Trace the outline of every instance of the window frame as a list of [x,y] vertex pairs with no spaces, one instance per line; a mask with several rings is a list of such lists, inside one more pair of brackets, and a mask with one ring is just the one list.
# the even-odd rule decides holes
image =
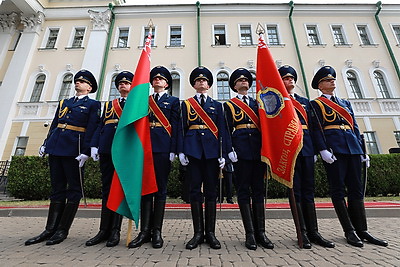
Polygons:
[[[145,44],[145,40],[146,40],[148,34],[149,28],[148,26],[142,26],[141,38],[140,43],[138,47],[138,48],[142,49],[143,48]],[[151,48],[157,48],[157,44],[156,40],[157,36],[157,26],[155,26],[153,27],[151,43]]]
[[[77,49],[84,49],[83,43],[84,44],[86,39],[87,27],[85,26],[75,26],[71,32],[70,40],[69,43],[69,47],[68,45],[67,49],[72,49],[70,50]],[[77,47],[78,46],[74,46],[74,42],[75,40],[76,34],[78,30],[84,30],[84,33],[82,39],[81,46]]]
[[[13,154],[15,156],[24,156],[26,151],[27,146],[29,141],[29,136],[17,136],[15,142],[15,146],[13,150],[14,151]],[[22,140],[26,140],[26,143],[24,145],[20,145],[20,141]],[[21,149],[23,150],[23,153],[18,153],[17,155],[17,150],[18,152],[20,148]]]
[[[47,78],[47,75],[43,73],[38,73],[35,77],[32,89],[28,102],[33,103],[37,103],[41,101]],[[37,90],[36,84],[37,85],[39,84],[38,81],[38,80],[40,76],[44,76],[43,82],[40,82],[41,86],[40,90]],[[37,95],[36,91],[40,91],[41,92]],[[34,99],[34,95],[35,93],[35,97]]]
[[[219,101],[226,101],[230,99],[231,99],[231,89],[229,85],[229,79],[230,75],[228,71],[224,69],[219,69],[221,70],[218,70],[215,76],[216,78],[216,95],[217,95],[216,99]],[[223,83],[223,88],[222,86],[223,91],[222,93],[223,97],[227,94],[227,98],[222,98],[219,97],[220,93],[220,89],[219,91],[220,87],[219,82],[220,84],[219,75],[222,74],[226,75],[226,81],[224,78]],[[227,91],[224,90],[227,89]]]
[[[182,24],[172,24],[168,25],[168,38],[166,47],[169,48],[181,48],[185,47],[184,42],[184,25]],[[180,29],[180,44],[178,45],[172,45],[171,41],[174,40],[170,37],[172,37],[172,28],[176,28],[179,27]]]
[[[377,136],[376,133],[376,131],[363,131],[367,154],[380,154],[380,149]],[[370,137],[372,137],[373,140],[372,141]],[[373,153],[376,152],[378,153]],[[373,148],[374,147],[376,148]]]
[[[108,90],[108,94],[107,101],[111,101],[115,99],[120,97],[120,94],[118,89],[115,84],[115,80],[119,73],[117,72],[116,72],[111,75],[110,86]],[[112,93],[115,92],[116,92],[116,94]]]
[[[258,45],[256,44],[255,43],[255,39],[253,35],[253,27],[251,23],[241,23],[243,24],[238,24],[239,42],[239,47],[253,47]],[[248,27],[250,28],[249,33],[249,35],[251,43],[249,44],[244,44],[242,41],[242,27]]]
[[[323,43],[323,41],[321,32],[319,29],[319,25],[315,23],[308,23],[304,24],[304,27],[307,38],[308,43],[307,46],[310,47],[324,47],[327,45]],[[313,43],[309,33],[309,27],[313,27],[315,30],[315,35],[318,41],[318,45]]]
[[[376,47],[379,45],[375,43],[373,38],[372,35],[371,31],[368,24],[364,23],[359,23],[361,24],[355,24],[355,27],[357,35],[359,39],[360,45],[362,47]],[[364,44],[362,37],[362,36],[360,33],[359,27],[362,27],[366,30],[365,35],[367,36],[369,43],[370,44]]]
[[395,130],[393,133],[397,144],[399,148],[400,146],[400,130]]
[[[331,24],[330,27],[333,40],[334,46],[337,47],[350,47],[353,45],[349,43],[347,35],[343,24]],[[337,38],[336,37],[335,30],[333,29],[338,28],[340,29],[341,36],[342,34],[343,43],[340,43],[336,42]]]
[[[391,24],[391,29],[394,36],[395,40],[397,44],[397,46],[400,46],[400,24]],[[396,33],[396,29],[395,28],[399,29],[398,30],[398,33]]]
[[[62,100],[63,99],[69,98],[71,95],[72,89],[74,85],[74,81],[73,79],[74,75],[70,72],[67,72],[63,74],[61,78],[61,82],[60,89],[58,95],[58,101]],[[69,75],[71,75],[71,86],[68,91],[68,94],[62,94],[66,97],[61,97],[61,93],[63,92],[65,78]]]
[[[229,47],[230,45],[230,43],[228,41],[228,29],[226,24],[225,24],[215,23],[217,24],[212,24],[212,47]],[[216,44],[216,27],[222,27],[224,28],[225,40],[225,44]]]
[[[269,23],[265,25],[266,33],[266,37],[267,45],[270,46],[276,47],[279,46],[284,46],[284,44],[282,42],[280,32],[279,25],[277,24]],[[268,28],[270,27],[274,27],[276,30],[276,39],[279,41],[276,43],[271,43],[270,40],[269,36],[269,32]]]
[[[347,80],[346,86],[348,86],[348,90],[351,94],[353,96],[348,98],[352,99],[364,99],[365,97],[363,93],[362,87],[358,73],[352,69],[347,69],[345,72],[346,75],[345,76],[346,82]],[[351,83],[349,78],[348,73],[350,73],[354,75],[354,79],[357,83],[358,88],[359,92],[355,92],[353,84]]]
[[[42,41],[41,48],[40,46],[39,50],[57,50],[58,44],[60,38],[59,38],[61,31],[61,27],[47,27],[46,30],[44,37]],[[51,37],[51,32],[54,30],[58,30],[57,36],[55,38],[54,46],[52,47],[48,47],[49,41]]]
[[[116,49],[129,49],[130,47],[130,43],[131,27],[127,26],[119,26],[117,29],[115,36],[115,38],[113,48]],[[120,46],[119,43],[121,36],[121,31],[123,30],[127,30],[128,31],[127,36],[126,42],[126,46]]]
[[[371,73],[371,78],[373,83],[377,98],[380,99],[389,99],[393,98],[393,94],[391,88],[390,89],[390,84],[388,80],[388,78],[385,72],[381,69],[373,69]],[[387,93],[389,97],[385,97],[382,93],[383,92],[375,76],[375,73],[377,73],[381,74],[386,87]]]

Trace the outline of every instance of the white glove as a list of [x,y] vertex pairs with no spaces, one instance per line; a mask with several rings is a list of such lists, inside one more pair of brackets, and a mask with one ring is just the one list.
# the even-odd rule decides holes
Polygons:
[[329,151],[327,150],[323,150],[319,152],[321,153],[320,154],[323,160],[329,164],[331,164],[336,160],[338,159]]
[[179,159],[181,163],[183,166],[187,166],[189,163],[189,161],[187,157],[184,153],[179,153]]
[[218,158],[219,166],[219,168],[224,168],[225,164],[225,158],[221,157],[222,158]]
[[365,162],[366,163],[366,167],[369,168],[370,166],[370,157],[366,154],[364,155],[360,155],[361,157],[361,162]]
[[238,161],[237,155],[235,151],[231,151],[233,152],[229,152],[228,155],[229,158],[233,163]]
[[98,148],[96,147],[91,147],[91,156],[94,161],[98,161],[100,158],[99,154],[98,153]]
[[174,161],[175,157],[175,153],[171,152],[169,155],[169,159],[172,163]]
[[79,163],[79,167],[83,167],[84,164],[89,157],[90,156],[88,156],[84,154],[81,154],[75,158]]
[[46,147],[42,145],[43,146],[40,146],[38,153],[40,157],[44,157],[45,155],[45,149]]
[[317,155],[314,155],[314,163],[316,163],[318,159]]

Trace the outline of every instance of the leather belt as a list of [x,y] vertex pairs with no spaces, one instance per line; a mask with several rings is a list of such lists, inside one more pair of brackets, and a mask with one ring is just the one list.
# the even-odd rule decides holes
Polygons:
[[329,125],[324,127],[324,130],[335,129],[345,130],[349,130],[352,128],[348,125],[347,125],[341,124],[343,125]]
[[65,122],[65,124],[59,123],[57,126],[58,128],[71,130],[81,132],[86,132],[86,128],[82,127],[75,126],[66,124]]
[[205,125],[190,125],[189,128],[189,130],[206,129],[207,129],[209,128]]
[[105,121],[104,124],[105,125],[113,123],[118,123],[119,121],[119,119],[109,119]]
[[150,127],[154,128],[155,127],[163,127],[161,123],[157,122],[150,122]]
[[246,129],[252,129],[257,128],[255,124],[250,124],[251,123],[247,124],[240,124],[235,126],[236,131],[238,129],[248,128]]

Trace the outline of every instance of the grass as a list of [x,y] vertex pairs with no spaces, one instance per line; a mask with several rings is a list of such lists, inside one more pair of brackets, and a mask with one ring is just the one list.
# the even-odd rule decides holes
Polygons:
[[[26,206],[30,207],[48,205],[50,200],[27,201],[23,200],[0,200],[0,207],[13,207],[17,206],[26,207]],[[389,196],[383,197],[366,197],[365,200],[367,202],[377,202],[396,201],[400,201],[400,196]],[[284,203],[288,202],[288,198],[280,198],[278,199],[268,199],[267,202],[270,203]],[[87,199],[87,204],[101,204],[101,199]],[[167,203],[185,203],[180,199],[172,198],[167,199]],[[331,202],[330,198],[316,198],[314,202]],[[235,203],[237,203],[236,197],[234,199]],[[83,201],[80,202],[83,203]]]

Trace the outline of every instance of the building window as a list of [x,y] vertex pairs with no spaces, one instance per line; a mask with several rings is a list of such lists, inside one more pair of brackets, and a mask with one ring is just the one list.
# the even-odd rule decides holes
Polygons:
[[278,34],[278,29],[276,25],[267,25],[267,31],[268,41],[268,45],[280,45],[280,42]]
[[49,29],[49,34],[45,49],[51,49],[55,48],[55,47],[59,32],[59,29]]
[[117,75],[116,73],[112,78],[110,89],[109,98],[108,100],[110,101],[115,99],[119,97],[120,95],[120,94],[117,87],[116,87],[115,83],[115,79]]
[[72,85],[73,77],[73,75],[71,74],[66,74],[63,79],[63,80],[61,88],[59,95],[58,100],[62,100],[63,99],[69,98]]
[[378,71],[374,71],[374,78],[378,87],[380,93],[382,98],[391,98],[390,96],[386,82],[382,73]]
[[[144,30],[144,35],[143,42],[142,46],[144,46],[148,35],[150,31],[150,28],[149,27],[145,27]],[[151,47],[154,47],[155,41],[156,36],[155,29],[152,30],[151,43]]]
[[362,97],[362,95],[358,79],[357,74],[352,71],[347,71],[346,73],[350,88],[354,98],[357,99],[361,99]]
[[24,156],[25,154],[26,149],[29,137],[25,137],[19,136],[21,137],[17,137],[17,143],[14,154],[16,156]]
[[394,135],[398,146],[400,147],[400,131],[394,131]]
[[81,48],[83,44],[83,41],[85,32],[85,28],[75,28],[75,31],[73,41],[71,47],[74,48]]
[[307,32],[309,43],[309,45],[321,45],[321,42],[318,33],[317,26],[315,25],[308,25],[306,26]]
[[337,46],[347,45],[345,44],[347,44],[346,40],[344,36],[343,29],[341,25],[334,25],[336,26],[332,26],[332,32],[334,40],[334,44]]
[[222,71],[217,74],[217,91],[218,97],[217,95],[218,100],[229,100],[230,98],[229,75],[225,72],[222,72]]
[[223,45],[227,45],[226,38],[226,32],[225,25],[214,25],[214,45],[217,46]]
[[251,86],[248,91],[248,95],[254,98],[256,98],[256,76],[255,72],[251,71],[250,72],[252,76],[253,80],[252,86]]
[[249,46],[253,45],[251,30],[251,25],[240,25],[240,44],[243,46]]
[[30,102],[39,102],[46,78],[47,77],[43,74],[42,74],[37,77],[37,78],[34,86],[30,100]]
[[362,45],[366,45],[367,46],[372,45],[367,27],[368,26],[362,25],[357,25],[357,28],[358,32],[361,42]]
[[169,91],[170,96],[171,95],[179,98],[180,86],[180,80],[181,78],[179,74],[174,72],[171,73],[172,81],[172,87]]
[[127,48],[128,46],[129,28],[119,28],[119,34],[117,46],[119,48]]
[[174,47],[178,47],[182,46],[182,27],[180,26],[170,26],[170,41],[169,46]]
[[364,136],[367,150],[368,154],[379,154],[379,151],[376,139],[375,132],[364,132]]
[[400,25],[394,25],[392,26],[394,34],[398,44],[400,44]]

